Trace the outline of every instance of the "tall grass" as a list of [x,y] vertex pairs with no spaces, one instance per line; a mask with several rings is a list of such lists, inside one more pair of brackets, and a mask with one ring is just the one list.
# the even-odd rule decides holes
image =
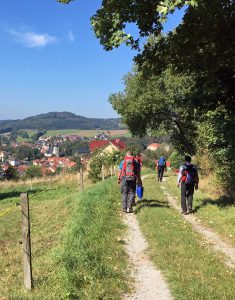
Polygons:
[[62,255],[59,255],[60,259],[60,263],[63,268],[63,278],[65,282],[66,296],[70,299],[82,299],[86,300],[105,299],[120,299],[122,292],[127,290],[125,270],[126,268],[126,255],[124,251],[122,238],[125,229],[120,218],[120,204],[117,197],[118,189],[113,179],[109,179],[104,182],[96,185],[93,189],[90,189],[80,195],[77,202],[77,206],[72,216],[64,243]]
[[19,195],[23,188],[15,186],[15,191],[11,192],[6,192],[0,195],[8,196],[10,198],[0,201],[0,207],[2,208],[2,201],[5,202],[4,206],[11,205],[14,209],[0,218],[0,249],[1,253],[0,258],[0,295],[6,297],[6,299],[22,300],[31,299],[56,299],[56,296],[60,290],[60,286],[57,274],[58,270],[52,254],[55,248],[59,246],[61,236],[73,206],[74,198],[73,185],[70,181],[65,185],[54,186],[51,188],[42,184],[29,195],[30,203],[31,233],[34,288],[33,292],[26,292],[23,288],[22,261],[22,246],[19,242],[21,239],[21,215],[20,206],[14,206],[15,203],[19,202]]
[[[40,181],[34,182],[34,188],[31,192],[30,199],[32,253],[34,288],[31,292],[27,292],[23,288],[21,255],[22,257],[22,250],[19,242],[21,238],[21,223],[20,206],[15,206],[14,210],[0,218],[0,250],[3,254],[0,258],[0,297],[13,300],[31,300],[102,299],[120,299],[123,292],[127,290],[126,267],[126,255],[124,250],[122,237],[125,232],[125,228],[121,221],[119,190],[114,178],[98,184],[80,194],[75,177],[57,178],[52,186]],[[0,209],[6,205],[14,205],[19,199],[20,192],[29,190],[27,185],[16,184],[5,188],[1,194]],[[85,186],[89,185],[85,181]]]
[[[21,300],[32,299],[44,300],[49,299],[65,299],[63,292],[63,284],[60,277],[60,270],[53,254],[56,248],[60,247],[61,239],[63,235],[68,221],[74,208],[79,191],[79,187],[77,183],[77,177],[72,175],[61,175],[54,178],[52,182],[45,181],[45,178],[38,180],[33,180],[33,187],[32,191],[29,182],[16,183],[10,182],[3,182],[0,191],[0,213],[5,211],[9,208],[13,208],[5,214],[0,214],[0,298],[7,299]],[[32,292],[27,292],[23,289],[22,260],[22,245],[19,243],[21,239],[21,213],[20,206],[15,206],[20,200],[19,196],[21,192],[29,192],[30,206],[31,228],[32,254],[34,288]],[[85,181],[85,188],[91,183]]]

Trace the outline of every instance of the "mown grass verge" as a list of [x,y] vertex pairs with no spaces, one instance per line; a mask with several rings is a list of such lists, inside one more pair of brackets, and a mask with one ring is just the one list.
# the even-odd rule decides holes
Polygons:
[[[235,204],[233,200],[229,198],[223,197],[216,198],[215,196],[210,196],[203,192],[199,184],[199,190],[195,192],[193,204],[195,211],[194,215],[198,220],[200,222],[204,225],[211,228],[221,236],[225,240],[230,244],[235,247]],[[176,176],[170,176],[165,180],[164,184],[169,192],[177,199],[180,206],[180,190],[176,186],[177,181]]]
[[137,217],[143,232],[147,239],[150,245],[149,252],[154,263],[163,273],[168,282],[173,295],[175,299],[184,300],[189,299],[202,300],[214,300],[218,299],[225,300],[235,299],[235,271],[225,266],[218,254],[214,253],[203,239],[201,235],[193,231],[191,225],[186,222],[178,212],[168,206],[168,203],[159,185],[164,183],[158,183],[154,177],[145,179],[144,183],[145,189],[145,199],[138,203],[137,208]]
[[118,200],[118,188],[114,179],[107,179],[106,181],[98,184],[92,189],[87,190],[79,196],[78,205],[72,216],[72,220],[69,226],[60,258],[60,263],[63,268],[63,276],[65,284],[66,294],[68,299],[93,299],[121,299],[121,294],[127,290],[125,268],[126,270],[126,255],[124,251],[122,238],[125,228],[121,221],[120,208],[120,203]]

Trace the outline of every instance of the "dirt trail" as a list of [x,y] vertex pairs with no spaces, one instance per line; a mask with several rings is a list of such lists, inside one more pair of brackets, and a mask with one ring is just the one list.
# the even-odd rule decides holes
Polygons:
[[[214,250],[221,252],[226,255],[225,256],[225,264],[230,267],[235,267],[235,249],[227,244],[223,241],[221,239],[216,233],[200,224],[197,220],[195,216],[191,214],[192,215],[182,215],[183,218],[188,222],[192,224],[194,230],[198,232],[204,236],[206,241],[207,242],[212,246]],[[169,203],[172,207],[180,212],[181,208],[178,206],[177,199],[173,197],[168,193],[163,185],[161,187],[168,199]]]
[[[126,251],[129,257],[130,261],[130,268],[133,268],[131,273],[134,283],[134,293],[129,295],[125,295],[124,298],[126,300],[172,300],[173,298],[171,295],[169,288],[162,275],[160,271],[155,268],[155,267],[148,257],[147,253],[148,244],[143,235],[141,231],[135,215],[133,214],[124,214],[124,222],[128,227],[128,233],[125,239],[126,245]],[[141,178],[143,179],[149,175],[146,175]]]
[[128,234],[125,240],[126,244],[126,250],[130,260],[130,268],[134,268],[131,273],[134,281],[134,293],[130,295],[126,295],[123,299],[128,300],[170,300],[174,298],[172,298],[167,284],[164,280],[162,275],[158,269],[157,271],[153,264],[149,259],[146,252],[148,245],[139,227],[138,223],[134,214],[124,214],[124,222],[128,227]]

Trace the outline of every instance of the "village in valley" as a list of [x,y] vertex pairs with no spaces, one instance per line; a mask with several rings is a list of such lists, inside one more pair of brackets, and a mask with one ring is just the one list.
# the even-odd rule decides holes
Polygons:
[[[40,170],[40,176],[54,175],[62,171],[70,171],[78,169],[81,163],[86,167],[94,152],[101,151],[104,153],[120,152],[125,150],[130,139],[132,138],[123,137],[129,132],[126,130],[103,131],[97,128],[95,136],[82,136],[78,134],[60,134],[58,130],[58,134],[52,136],[45,133],[40,136],[40,131],[36,134],[33,135],[39,138],[24,141],[17,141],[17,138],[11,139],[11,135],[1,135],[0,152],[0,164],[2,171],[2,178],[6,172],[9,177],[8,179],[14,179],[15,174],[17,174],[17,178],[24,178],[31,167],[36,165]],[[154,152],[161,147],[161,143],[149,143],[145,144],[141,143],[140,150],[148,150]],[[169,152],[170,148],[169,145],[164,144],[164,150]],[[7,173],[8,169],[13,169],[15,173],[13,175]],[[38,174],[32,175],[31,173],[30,177],[38,177]],[[120,137],[116,137],[119,133]]]

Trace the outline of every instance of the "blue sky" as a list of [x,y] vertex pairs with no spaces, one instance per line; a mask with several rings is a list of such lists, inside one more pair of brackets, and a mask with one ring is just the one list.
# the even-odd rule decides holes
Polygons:
[[[122,90],[122,78],[132,67],[132,59],[135,54],[130,48],[123,46],[110,52],[105,52],[95,37],[89,21],[90,16],[98,9],[102,0],[76,0],[68,5],[59,4],[56,0],[13,0],[1,2],[0,14],[0,41],[1,45],[0,66],[0,119],[16,119],[53,111],[67,111],[89,117],[118,117],[107,100],[110,94]],[[178,12],[169,20],[164,30],[169,30],[175,27],[181,20],[183,12]]]

